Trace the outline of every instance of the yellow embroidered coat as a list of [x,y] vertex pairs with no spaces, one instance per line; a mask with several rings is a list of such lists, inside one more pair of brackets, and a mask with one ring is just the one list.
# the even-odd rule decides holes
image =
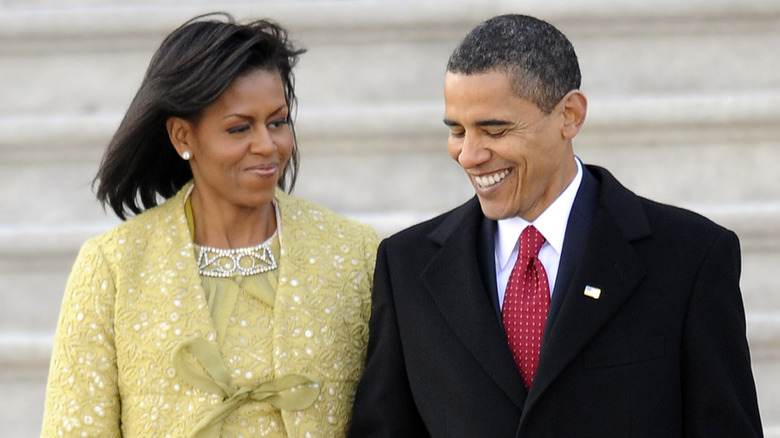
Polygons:
[[[201,283],[185,212],[186,186],[176,196],[84,244],[68,281],[54,343],[46,399],[42,436],[66,436],[185,437],[195,425],[224,402],[227,396],[194,387],[182,379],[172,361],[172,352],[185,341],[200,338],[213,344],[216,335]],[[363,368],[370,311],[370,295],[377,242],[376,233],[367,226],[350,221],[320,207],[277,191],[277,203],[281,220],[281,250],[272,329],[273,376],[277,379],[292,375],[317,376],[319,385],[316,400],[303,410],[278,410],[265,401],[248,400],[243,408],[233,413],[241,417],[222,435],[260,435],[252,426],[274,410],[288,437],[321,437],[344,436],[349,419],[355,386]],[[234,386],[245,385],[250,373]],[[242,366],[224,357],[233,368]]]

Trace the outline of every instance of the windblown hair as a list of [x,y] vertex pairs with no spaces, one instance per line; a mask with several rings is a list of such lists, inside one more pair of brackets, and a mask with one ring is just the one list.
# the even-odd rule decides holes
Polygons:
[[295,48],[289,40],[285,29],[270,20],[259,20],[240,25],[228,13],[212,13],[195,17],[182,25],[167,36],[152,58],[140,87],[103,157],[93,184],[97,184],[96,196],[104,207],[108,204],[121,219],[126,219],[130,213],[138,214],[172,196],[193,177],[189,164],[178,156],[169,138],[166,126],[167,119],[175,115],[196,124],[206,108],[216,101],[239,77],[259,69],[279,73],[284,86],[294,144],[292,155],[278,184],[282,189],[291,191],[295,185],[299,164],[298,150],[293,122],[296,100],[292,70],[304,50]]
[[510,14],[498,16],[485,21],[472,30],[455,49],[448,62],[447,71],[452,73],[470,75],[484,73],[495,70],[505,73],[513,80],[513,91],[521,98],[534,103],[543,111],[549,114],[558,102],[571,90],[579,89],[581,82],[581,75],[577,57],[572,44],[560,31],[547,22],[525,15]]

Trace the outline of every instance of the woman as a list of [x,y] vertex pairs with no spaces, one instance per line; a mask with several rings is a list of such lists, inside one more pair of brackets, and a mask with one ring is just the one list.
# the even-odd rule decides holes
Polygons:
[[196,17],[171,33],[154,55],[141,86],[106,153],[96,178],[98,199],[123,219],[136,215],[114,229],[87,242],[80,251],[66,288],[54,345],[45,406],[43,436],[230,436],[317,437],[345,435],[356,382],[363,367],[377,234],[372,230],[282,191],[295,184],[297,152],[291,114],[295,103],[292,68],[301,52],[289,44],[285,30],[266,20],[239,25],[227,14]]

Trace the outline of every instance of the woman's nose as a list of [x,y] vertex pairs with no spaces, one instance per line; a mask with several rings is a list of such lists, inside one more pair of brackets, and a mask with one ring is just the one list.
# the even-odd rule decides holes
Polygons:
[[273,151],[276,147],[274,140],[268,129],[264,126],[256,129],[251,141],[250,148],[250,152],[258,154],[265,154]]

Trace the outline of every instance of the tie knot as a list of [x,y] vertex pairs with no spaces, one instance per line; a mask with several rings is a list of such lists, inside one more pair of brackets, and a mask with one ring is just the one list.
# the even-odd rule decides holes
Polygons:
[[539,251],[546,239],[542,235],[533,225],[528,225],[522,232],[519,239],[519,253],[518,257],[531,258],[538,256]]

